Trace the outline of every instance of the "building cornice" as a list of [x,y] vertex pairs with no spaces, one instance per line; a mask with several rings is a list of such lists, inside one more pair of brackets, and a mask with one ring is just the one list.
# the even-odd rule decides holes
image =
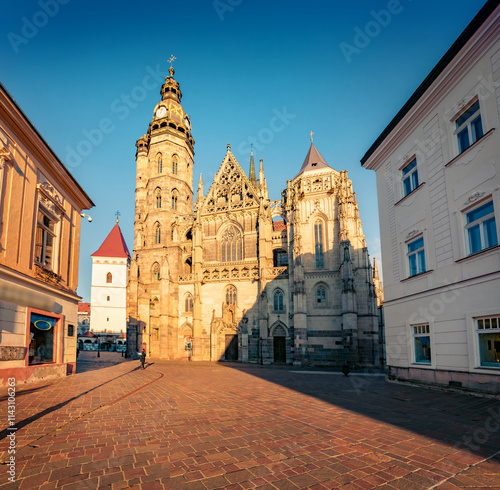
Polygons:
[[500,15],[500,8],[497,1],[489,0],[477,15],[408,100],[368,150],[361,160],[362,167],[376,171],[390,155],[391,151],[403,141],[405,137],[421,124],[423,119],[428,115],[429,107],[435,107],[448,94],[459,79],[468,71],[472,65],[477,63],[481,56],[499,35],[498,23]]
[[0,279],[4,276],[10,280],[16,281],[18,285],[30,288],[35,288],[39,290],[38,292],[42,292],[46,293],[73,301],[81,301],[82,298],[75,293],[67,292],[31,277],[0,264]]
[[21,141],[24,146],[49,170],[52,181],[57,181],[59,187],[65,190],[71,198],[80,209],[88,209],[94,206],[93,202],[38,131],[3,85],[0,82],[0,112],[4,118],[15,132],[15,139]]

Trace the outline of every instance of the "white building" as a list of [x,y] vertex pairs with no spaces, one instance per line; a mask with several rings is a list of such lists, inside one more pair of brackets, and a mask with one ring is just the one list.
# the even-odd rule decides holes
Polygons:
[[130,262],[131,257],[117,221],[117,223],[113,228],[98,250],[92,254],[91,312],[91,325],[93,333],[107,333],[120,334],[126,332],[126,292]]
[[362,160],[362,166],[376,171],[380,220],[385,298],[385,315],[388,379],[455,387],[479,392],[500,393],[500,210],[500,8],[497,1],[488,1],[482,9],[370,148]]

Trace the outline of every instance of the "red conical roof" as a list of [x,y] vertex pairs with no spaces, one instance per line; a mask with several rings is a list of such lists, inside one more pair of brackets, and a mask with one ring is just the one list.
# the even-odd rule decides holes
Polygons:
[[327,167],[330,168],[322,156],[316,148],[314,144],[311,141],[311,145],[303,164],[297,176],[305,171],[309,170],[313,170]]
[[119,226],[118,222],[113,228],[98,250],[91,255],[92,256],[110,257],[123,258],[131,258],[131,257],[124,239]]

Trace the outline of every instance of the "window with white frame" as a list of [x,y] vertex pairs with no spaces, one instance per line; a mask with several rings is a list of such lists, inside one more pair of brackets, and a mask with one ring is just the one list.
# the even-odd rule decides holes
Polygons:
[[430,328],[428,324],[424,324],[420,325],[412,325],[414,346],[415,363],[431,364],[431,351],[430,332]]
[[461,153],[483,136],[483,130],[480,110],[479,101],[477,100],[459,115],[455,122],[456,126],[455,133],[457,137],[459,153]]
[[475,319],[477,336],[478,336],[479,354],[479,363],[481,366],[492,367],[496,367],[500,368],[500,316],[491,316],[482,318]]
[[48,269],[52,270],[54,266],[54,254],[56,242],[56,221],[52,215],[41,206],[39,206],[37,218],[37,222],[35,248],[35,261]]
[[490,200],[465,213],[466,219],[465,231],[468,250],[468,255],[473,254],[493,246],[498,245],[498,241],[493,201]]
[[402,171],[403,198],[409,194],[419,186],[417,163],[415,158],[407,164],[402,170]]
[[409,277],[425,272],[426,270],[425,257],[424,240],[423,236],[421,236],[407,243],[407,254],[409,270]]

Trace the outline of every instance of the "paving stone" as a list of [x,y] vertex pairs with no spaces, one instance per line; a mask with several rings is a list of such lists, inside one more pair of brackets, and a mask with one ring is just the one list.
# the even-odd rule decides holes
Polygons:
[[[16,434],[17,486],[23,489],[80,488],[199,488],[208,489],[229,488],[354,488],[419,489],[438,484],[444,490],[455,488],[500,488],[500,457],[482,461],[500,448],[500,431],[490,434],[485,444],[475,444],[474,434],[484,427],[492,411],[500,411],[500,401],[384,383],[384,379],[372,378],[359,396],[344,377],[302,373],[295,369],[232,364],[196,363],[190,365],[156,360],[147,370],[137,370],[134,362],[122,362],[59,380],[18,387],[17,409],[22,423]],[[467,448],[466,441],[473,441],[476,449]]]

